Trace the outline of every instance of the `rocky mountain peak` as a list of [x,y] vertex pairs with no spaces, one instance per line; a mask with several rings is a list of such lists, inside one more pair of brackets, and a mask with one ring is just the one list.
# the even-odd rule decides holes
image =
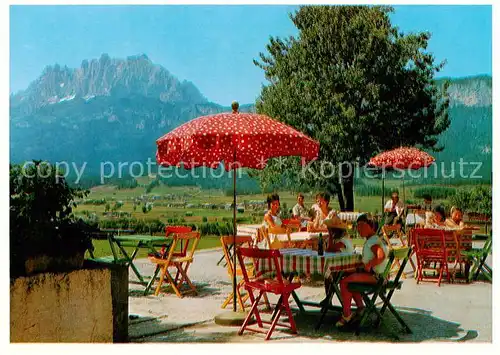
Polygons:
[[22,112],[29,113],[44,106],[75,99],[89,100],[99,96],[111,96],[126,97],[132,95],[138,95],[158,99],[164,102],[186,102],[201,104],[208,101],[191,82],[181,82],[161,66],[153,63],[146,54],[130,56],[125,59],[111,58],[107,53],[103,53],[99,59],[83,60],[79,68],[70,68],[56,64],[46,67],[39,78],[32,82],[26,90],[11,96],[11,107],[24,106]]

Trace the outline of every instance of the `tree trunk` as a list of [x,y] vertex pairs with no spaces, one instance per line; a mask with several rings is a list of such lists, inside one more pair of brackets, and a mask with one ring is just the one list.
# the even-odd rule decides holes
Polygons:
[[[335,187],[335,193],[337,194],[339,205],[340,211],[345,211],[345,202],[341,184],[337,181],[339,180],[335,180],[333,183],[333,184]],[[333,194],[332,195],[333,197]]]
[[353,191],[354,179],[354,165],[350,163],[344,163],[342,166],[342,171],[343,193],[344,197],[346,201],[345,206],[345,211],[353,212],[354,208],[354,195]]

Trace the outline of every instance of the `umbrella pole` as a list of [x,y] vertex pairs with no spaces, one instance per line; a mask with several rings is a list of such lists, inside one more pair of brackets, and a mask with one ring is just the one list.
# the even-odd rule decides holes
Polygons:
[[[233,311],[236,312],[237,310],[237,294],[236,290],[237,286],[236,281],[236,235],[237,231],[236,218],[236,169],[233,165]],[[236,162],[236,151],[234,154],[234,162]]]
[[382,216],[384,216],[384,212],[385,188],[385,183],[384,179],[385,177],[384,170],[382,170],[382,211],[381,209]]

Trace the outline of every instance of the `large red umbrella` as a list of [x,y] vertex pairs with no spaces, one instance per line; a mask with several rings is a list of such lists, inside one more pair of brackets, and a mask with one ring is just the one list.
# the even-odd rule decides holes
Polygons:
[[[370,159],[368,166],[377,167],[386,170],[392,170],[396,169],[405,170],[410,169],[417,170],[421,168],[430,166],[435,160],[435,158],[425,152],[413,147],[401,147],[389,151],[383,152]],[[385,189],[384,191],[384,173],[382,173],[382,185],[383,189],[382,204],[382,212],[384,208]],[[404,177],[403,180],[403,202],[405,198],[404,191]]]
[[[238,112],[238,105],[235,101],[232,106],[234,112],[199,117],[182,125],[160,138],[156,142],[158,147],[156,157],[158,164],[165,166],[178,166],[182,163],[185,168],[192,168],[202,166],[216,168],[223,162],[226,171],[233,170],[233,236],[236,236],[236,169],[244,167],[256,169],[264,169],[269,158],[283,156],[299,156],[303,157],[302,163],[316,159],[319,153],[319,143],[293,128],[264,115]],[[233,308],[236,312],[236,272],[233,272]],[[233,253],[233,267],[236,268],[236,253]]]

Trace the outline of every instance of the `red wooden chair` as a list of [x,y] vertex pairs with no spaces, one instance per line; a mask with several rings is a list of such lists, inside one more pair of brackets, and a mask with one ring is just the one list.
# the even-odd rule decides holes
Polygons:
[[[192,227],[186,226],[166,226],[165,229],[165,234],[167,238],[171,237],[174,234],[181,234],[188,233],[192,231]],[[174,256],[186,256],[187,250],[189,245],[188,241],[187,241],[184,246],[182,240],[180,246],[180,251],[174,253]]]
[[300,231],[301,227],[300,220],[298,219],[286,219],[282,220],[282,226],[287,227],[291,232],[296,231]]
[[[446,273],[446,277],[449,283],[451,281],[448,266],[448,256],[444,234],[443,230],[433,229],[420,229],[418,228],[413,230],[414,245],[416,249],[417,263],[417,284],[425,278],[430,281],[437,281],[439,287],[444,273]],[[428,277],[425,271],[429,271],[429,268],[439,272],[437,279],[434,277]]]
[[[301,284],[287,281],[283,279],[279,262],[280,253],[279,250],[266,250],[250,248],[237,248],[237,255],[239,259],[240,265],[244,265],[244,257],[253,258],[256,264],[264,263],[268,267],[268,271],[260,271],[255,278],[250,279],[247,271],[243,267],[244,287],[248,291],[252,304],[251,309],[238,333],[241,336],[245,330],[266,334],[265,340],[269,340],[276,326],[290,328],[293,334],[297,333],[296,325],[293,316],[288,300],[293,291],[300,288]],[[269,292],[280,296],[280,300],[276,306],[272,321],[263,321],[257,307],[261,298]],[[264,330],[251,328],[248,325],[254,314],[257,321],[258,327]],[[284,310],[290,324],[278,323],[280,317]],[[276,276],[272,280],[262,277],[270,272]],[[265,332],[263,324],[270,324],[270,328]],[[254,291],[259,292],[256,298],[253,293]]]
[[[239,262],[235,269],[234,268],[230,251],[230,247],[236,246],[239,247],[245,246],[252,247],[253,241],[252,236],[223,236],[220,238],[228,273],[231,282],[233,280],[234,270],[236,271],[236,276],[242,278],[237,284],[236,289],[237,301],[242,311],[245,311],[245,303],[249,298],[249,293],[242,295],[240,291],[244,284],[244,280],[242,277],[244,267],[250,278],[254,278],[255,270],[252,260],[251,264],[247,262],[242,266]],[[225,308],[234,301],[234,294],[232,291],[222,304],[222,308]],[[270,305],[266,296],[264,295],[266,307],[270,309]]]

